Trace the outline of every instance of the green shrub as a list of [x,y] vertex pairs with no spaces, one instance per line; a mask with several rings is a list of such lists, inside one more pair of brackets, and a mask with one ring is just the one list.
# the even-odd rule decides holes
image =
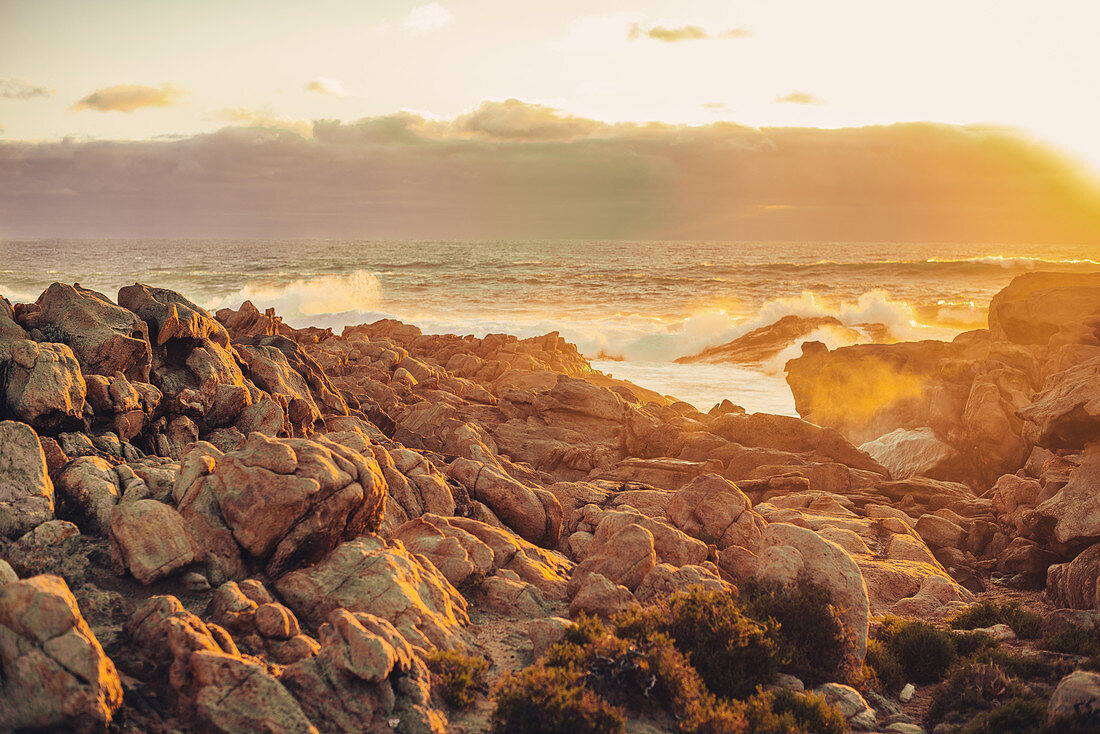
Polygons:
[[1000,647],[1000,643],[994,638],[987,633],[979,632],[969,632],[965,633],[953,635],[956,645],[957,655],[961,658],[966,658],[988,650],[995,650]]
[[625,720],[622,713],[585,688],[581,680],[581,673],[575,669],[536,665],[514,674],[507,674],[498,685],[495,694],[496,705],[490,719],[493,732],[497,734],[617,734],[625,731]]
[[744,615],[763,623],[773,622],[779,627],[774,636],[782,663],[780,671],[796,676],[812,687],[825,682],[843,679],[848,662],[847,651],[850,646],[850,640],[836,608],[832,606],[829,590],[805,578],[795,587],[750,581],[742,583],[738,596]]
[[616,616],[614,623],[616,634],[627,639],[643,641],[657,634],[667,635],[679,651],[686,655],[710,691],[720,697],[742,699],[749,697],[758,687],[771,681],[778,670],[781,659],[774,640],[776,632],[773,624],[756,622],[742,614],[735,596],[729,593],[703,590],[696,588],[685,593],[677,594],[651,607],[633,609]]
[[760,692],[744,704],[749,731],[753,734],[844,734],[846,721],[836,709],[828,705],[822,697],[812,694],[805,695],[789,691]]
[[1052,685],[1056,684],[1074,668],[1066,661],[1044,659],[1039,656],[1019,654],[1010,648],[999,647],[979,651],[969,657],[967,662],[995,665],[1010,677]]
[[474,692],[486,690],[485,677],[489,664],[484,658],[467,656],[452,650],[435,650],[427,655],[427,663],[432,675],[433,690],[438,691],[446,704],[451,707],[459,709],[468,707],[472,703]]
[[879,639],[869,639],[867,646],[865,663],[872,670],[881,688],[891,694],[897,693],[907,682],[905,671],[889,649]]
[[904,621],[889,617],[884,623],[879,635],[889,651],[901,666],[910,682],[919,683],[932,683],[938,681],[954,662],[957,656],[956,644],[951,633],[937,629],[927,623],[916,621]]
[[1064,630],[1044,638],[1042,645],[1044,649],[1068,654],[1086,656],[1095,660],[1100,659],[1100,627],[1095,627],[1088,629],[1076,626],[1071,626]]
[[1021,638],[1037,638],[1040,632],[1041,616],[1027,611],[1017,602],[1004,604],[988,601],[981,601],[970,606],[950,619],[949,624],[954,629],[969,629],[986,628],[996,624],[1006,624]]
[[1040,734],[1045,728],[1047,714],[1045,702],[1039,699],[1029,698],[1019,698],[1009,700],[988,712],[977,715],[958,734]]
[[943,721],[957,725],[969,722],[979,715],[1009,700],[1020,698],[1032,698],[1027,687],[1007,674],[998,665],[985,662],[969,662],[956,666],[941,684],[934,689],[931,704],[925,716],[926,728],[930,730]]

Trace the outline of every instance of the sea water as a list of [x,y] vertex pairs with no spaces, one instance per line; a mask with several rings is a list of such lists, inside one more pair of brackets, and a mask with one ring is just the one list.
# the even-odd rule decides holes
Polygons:
[[262,310],[273,306],[289,325],[334,328],[392,317],[418,326],[427,333],[540,335],[554,330],[579,347],[597,369],[690,402],[704,411],[726,398],[750,410],[794,414],[793,402],[783,378],[783,362],[799,353],[801,340],[786,345],[762,364],[677,364],[673,360],[731,340],[789,314],[836,317],[848,329],[823,329],[809,336],[835,347],[867,340],[949,339],[962,331],[985,326],[987,301],[1014,277],[1030,270],[1100,272],[1100,254],[1091,246],[1011,246],[892,243],[808,243],[561,241],[492,242],[320,240],[0,240],[0,294],[15,302],[31,302],[53,281],[77,283],[115,297],[120,286],[140,282],[176,290],[208,309],[237,308],[247,299]]

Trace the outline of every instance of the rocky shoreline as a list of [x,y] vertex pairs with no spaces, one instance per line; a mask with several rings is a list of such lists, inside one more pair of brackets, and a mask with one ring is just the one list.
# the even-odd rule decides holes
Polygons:
[[[801,419],[746,412],[727,401],[706,412],[597,372],[557,333],[541,337],[425,335],[415,326],[386,320],[343,330],[293,329],[249,304],[212,315],[175,292],[138,284],[121,289],[116,300],[76,285],[52,284],[34,304],[0,303],[0,706],[0,731],[481,731],[488,727],[492,700],[484,691],[467,711],[446,705],[427,662],[443,649],[487,658],[490,680],[530,664],[583,613],[606,619],[698,587],[724,593],[751,581],[798,587],[806,578],[826,589],[846,635],[846,660],[861,667],[885,615],[942,622],[1005,590],[1060,624],[1089,629],[1100,621],[1100,276],[1034,273],[1017,278],[990,303],[989,329],[941,342],[878,344],[836,349],[809,342],[787,371]],[[921,729],[893,696],[832,681],[817,688],[855,730],[910,732]],[[1100,716],[1100,674],[1078,670],[1049,685],[1050,715]],[[668,731],[669,723],[642,714],[628,721],[629,731]]]

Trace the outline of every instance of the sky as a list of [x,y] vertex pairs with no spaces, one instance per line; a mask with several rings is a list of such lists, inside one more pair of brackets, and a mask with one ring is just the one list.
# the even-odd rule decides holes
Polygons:
[[1100,65],[1100,4],[1092,0],[760,1],[606,2],[565,0],[549,3],[480,1],[224,0],[0,0],[0,236],[189,234],[391,236],[575,236],[761,238],[1100,240],[1100,97],[1093,78]]

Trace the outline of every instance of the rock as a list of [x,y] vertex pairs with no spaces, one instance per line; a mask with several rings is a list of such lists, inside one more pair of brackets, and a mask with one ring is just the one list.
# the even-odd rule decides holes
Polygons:
[[1100,542],[1091,546],[1067,563],[1050,565],[1046,577],[1046,593],[1056,605],[1077,609],[1088,609],[1100,611]]
[[904,479],[916,476],[925,476],[938,479],[951,479],[961,475],[960,466],[965,459],[956,449],[936,436],[930,427],[915,429],[898,429],[863,444],[859,448],[888,469],[894,479]]
[[996,640],[1001,642],[1015,640],[1017,637],[1016,633],[1006,624],[1000,623],[984,628],[975,628],[972,632],[983,633],[991,637]]
[[466,646],[462,627],[469,623],[466,600],[433,565],[420,561],[399,546],[393,546],[376,536],[362,536],[354,540],[342,543],[327,557],[313,566],[285,574],[274,584],[286,604],[299,617],[317,626],[336,609],[342,608],[352,612],[368,612],[389,620],[412,644],[426,648],[438,647],[453,648]]
[[[264,564],[270,577],[319,559],[341,541],[377,529],[381,521],[386,485],[376,461],[320,436],[317,442],[305,439],[274,439],[253,432],[240,448],[222,455],[213,447],[197,446],[185,460],[173,495],[182,495],[178,508],[193,536],[229,577],[243,576],[242,554]],[[266,508],[261,514],[254,511],[257,505]]]
[[1044,344],[1067,323],[1080,321],[1100,312],[1100,277],[1094,273],[1073,274],[1069,273],[1035,272],[1018,276],[992,298],[989,307],[989,326],[993,339],[1010,341],[1020,344]]
[[632,523],[621,526],[615,523],[613,517],[600,523],[586,557],[576,568],[570,583],[570,590],[577,590],[582,586],[586,576],[593,573],[603,576],[612,584],[620,584],[629,589],[636,588],[657,563],[653,533],[641,525]]
[[1027,422],[1024,429],[1025,437],[1033,443],[1044,447],[1080,449],[1090,442],[1100,441],[1100,356],[1051,376],[1047,379],[1042,391],[1036,395],[1033,402],[1018,411],[1019,416]]
[[3,399],[6,413],[44,433],[53,433],[81,426],[86,389],[80,367],[70,347],[57,343],[39,343],[28,340],[0,341],[0,364],[8,363]]
[[848,723],[852,729],[868,731],[877,729],[877,721],[874,712],[863,697],[854,688],[838,683],[827,683],[817,688],[814,692],[824,697],[827,704],[836,708]]
[[132,312],[111,302],[105,295],[78,285],[72,286],[55,282],[38,298],[33,308],[23,319],[23,324],[28,330],[37,329],[52,337],[41,341],[62,341],[72,349],[84,373],[109,376],[122,372],[127,378],[148,382],[151,359],[147,325]]
[[1100,443],[1092,445],[1085,451],[1079,467],[1072,471],[1068,483],[1058,492],[1038,505],[1035,510],[1025,516],[1025,523],[1033,530],[1037,537],[1068,546],[1082,547],[1100,538]]
[[898,694],[898,700],[905,704],[911,701],[915,693],[915,686],[911,683],[906,683]]
[[19,577],[7,561],[0,560],[0,587],[13,582],[18,581]]
[[[488,505],[494,514],[523,538],[534,543],[555,544],[561,532],[561,508],[554,496],[544,500],[533,490],[490,467],[469,459],[459,458],[452,463],[449,474],[467,488],[471,497]],[[543,503],[552,501],[557,507],[555,512],[548,512]]]
[[82,530],[90,534],[104,536],[108,534],[112,512],[120,497],[118,477],[109,462],[97,456],[81,456],[70,462],[58,476],[56,487],[60,513],[73,519]]
[[747,496],[733,483],[715,474],[704,474],[691,481],[675,492],[667,508],[668,519],[676,526],[689,535],[715,543],[720,550],[734,544],[752,548],[758,541],[765,523],[759,515],[751,510],[751,503]]
[[701,587],[707,590],[718,591],[728,591],[730,586],[719,578],[715,572],[703,566],[688,565],[677,569],[668,564],[662,563],[656,565],[644,578],[637,588],[635,594],[638,601],[646,605],[655,603],[676,593],[687,591],[693,587]]
[[402,525],[390,534],[391,540],[400,540],[410,552],[424,555],[434,564],[452,584],[459,585],[471,579],[484,578],[493,572],[494,555],[492,549],[473,535],[433,515],[413,519]]
[[77,553],[80,533],[78,527],[70,522],[59,520],[50,520],[39,525],[11,545],[6,551],[6,555],[12,566],[20,576],[25,577],[48,573],[61,576],[73,586],[84,582],[88,563],[87,556]]
[[333,610],[328,622],[321,627],[319,653],[296,662],[285,669],[281,680],[300,702],[307,715],[326,732],[345,734],[393,729],[400,726],[402,731],[444,734],[446,718],[431,705],[430,677],[426,667],[397,629],[384,619],[365,613],[349,613],[346,609]]
[[297,617],[285,606],[278,603],[264,603],[256,608],[253,617],[256,631],[265,638],[281,640],[287,640],[301,633]]
[[[207,609],[206,614],[217,624],[236,634],[247,634],[253,631],[255,614],[259,604],[245,594],[237,583],[233,581],[228,581],[218,587],[213,595]],[[265,601],[259,603],[269,603]]]
[[929,545],[942,548],[957,548],[966,534],[966,530],[947,519],[931,514],[925,514],[918,519],[915,529]]
[[1066,717],[1071,719],[1093,717],[1100,715],[1100,673],[1082,670],[1077,670],[1062,678],[1055,690],[1048,705],[1048,721],[1053,722],[1060,717]]
[[37,435],[28,424],[14,421],[1,421],[0,426],[0,537],[18,537],[42,523],[52,519],[54,510],[54,486],[47,471],[45,455]]
[[608,618],[636,603],[636,599],[627,587],[613,583],[600,573],[592,572],[585,576],[571,602],[569,609],[570,616],[577,617],[580,613]]
[[122,702],[122,686],[115,668],[80,613],[75,599],[63,580],[54,576],[44,575],[0,584],[0,692],[0,730],[49,729],[82,732],[101,731],[109,725]]
[[1100,610],[1069,609],[1063,608],[1054,610],[1043,616],[1041,630],[1044,636],[1050,636],[1071,628],[1076,627],[1088,630],[1100,626]]
[[483,607],[496,613],[513,617],[537,617],[547,614],[547,605],[538,588],[533,585],[504,575],[509,571],[502,571],[484,580],[477,588],[477,595]]
[[899,601],[889,608],[889,613],[898,616],[925,619],[930,619],[941,615],[955,603],[970,603],[974,601],[974,594],[947,577],[932,574],[923,577],[916,593]]
[[243,734],[260,731],[276,734],[317,734],[317,730],[306,717],[298,703],[283,686],[260,665],[226,653],[212,650],[199,650],[190,656],[190,671],[198,691],[194,697],[193,709],[195,718],[205,730],[222,734]]
[[545,617],[529,621],[527,631],[532,643],[532,655],[534,659],[539,658],[551,646],[562,640],[566,631],[572,624],[571,620],[560,617]]
[[176,510],[169,506],[154,500],[144,499],[121,503],[113,509],[110,528],[111,539],[125,563],[126,569],[140,582],[147,585],[155,581],[175,574],[195,562],[200,556],[189,535],[182,518]]

